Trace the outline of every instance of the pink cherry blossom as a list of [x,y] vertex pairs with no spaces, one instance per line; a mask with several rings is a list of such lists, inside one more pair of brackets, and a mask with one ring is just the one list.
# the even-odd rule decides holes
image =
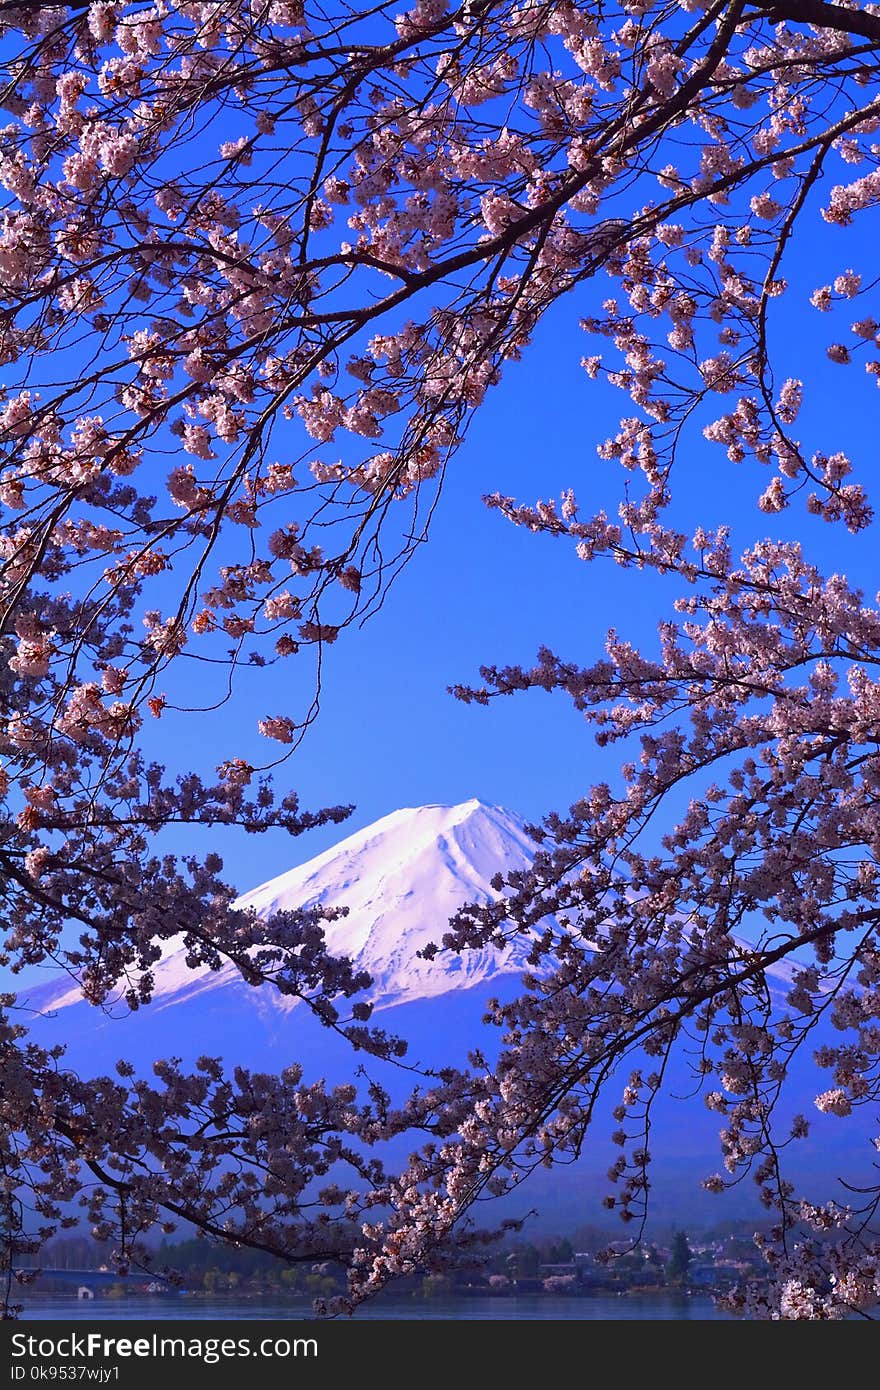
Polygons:
[[[568,1162],[601,1138],[591,1121],[616,1086],[608,1208],[639,1229],[650,1199],[650,1107],[679,1048],[719,1125],[720,1155],[704,1185],[718,1194],[748,1173],[773,1220],[760,1240],[768,1280],[729,1295],[733,1310],[772,1319],[833,1318],[877,1307],[880,1191],[870,1163],[846,1210],[795,1192],[786,1174],[787,1144],[813,1142],[803,1115],[777,1133],[788,1063],[827,1012],[833,1041],[815,1045],[816,1108],[831,1124],[878,1104],[878,606],[844,577],[846,543],[875,524],[865,458],[828,407],[828,376],[844,364],[848,409],[870,412],[880,380],[873,268],[838,243],[880,203],[879,106],[871,84],[880,20],[869,5],[626,0],[612,5],[406,0],[396,9],[227,1],[141,5],[92,3],[5,7],[0,239],[0,613],[7,652],[0,685],[0,855],[5,883],[4,952],[14,969],[59,963],[89,1004],[149,1008],[162,943],[183,932],[192,968],[231,964],[248,983],[299,999],[354,1049],[393,1063],[404,1044],[369,1024],[368,980],[327,951],[322,928],[334,908],[260,921],[237,909],[216,853],[173,859],[161,834],[172,824],[293,832],[344,819],[346,806],[304,812],[284,779],[317,702],[269,715],[236,675],[296,657],[314,677],[328,644],[352,635],[416,547],[472,420],[550,322],[582,322],[584,444],[599,456],[575,495],[519,501],[502,477],[487,504],[510,522],[644,578],[645,613],[662,587],[656,642],[633,643],[626,613],[585,665],[542,648],[533,664],[489,666],[457,695],[480,706],[528,688],[567,695],[594,734],[603,770],[566,814],[547,816],[534,869],[436,928],[435,950],[488,950],[554,915],[568,927],[539,936],[521,996],[489,1011],[497,1058],[414,1080],[401,1106],[373,1089],[309,1080],[298,1063],[278,1077],[159,1061],[147,1080],[123,1060],[114,1079],[74,1076],[59,1053],[34,1043],[5,995],[0,1036],[6,1162],[5,1269],[36,1251],[78,1197],[99,1235],[117,1239],[119,1264],[152,1259],[146,1233],[172,1218],[289,1261],[331,1257],[349,1270],[346,1312],[399,1276],[451,1261],[484,1238],[466,1220],[539,1167]],[[158,767],[146,753],[145,716],[202,732],[194,718],[229,701],[267,754],[218,747],[216,781]],[[739,555],[716,516],[733,464],[755,505]],[[816,518],[837,528],[842,561],[829,576],[806,552]],[[796,326],[809,301],[830,329],[812,361]],[[610,387],[622,394],[620,418],[591,436]],[[778,964],[794,972],[784,1008],[766,984]]]

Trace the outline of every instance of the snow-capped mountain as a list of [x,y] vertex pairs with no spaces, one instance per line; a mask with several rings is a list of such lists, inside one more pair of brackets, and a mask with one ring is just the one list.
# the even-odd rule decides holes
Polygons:
[[494,875],[528,867],[537,849],[517,815],[474,799],[453,807],[434,805],[396,811],[351,836],[323,854],[243,895],[238,903],[266,916],[281,909],[324,904],[348,907],[348,915],[326,926],[327,947],[335,954],[348,957],[374,977],[370,994],[378,1006],[390,1006],[481,984],[496,976],[522,972],[525,966],[526,944],[520,941],[501,951],[479,949],[457,955],[443,953],[430,962],[417,954],[430,941],[440,942],[451,916],[467,902],[485,902],[498,897],[489,884]]
[[[441,951],[432,962],[418,956],[424,944],[441,941],[450,918],[463,904],[493,900],[492,877],[528,867],[537,849],[519,816],[473,799],[456,806],[433,805],[393,812],[305,863],[244,894],[238,902],[263,914],[315,905],[348,907],[348,915],[325,926],[329,948],[369,972],[374,983],[365,996],[388,1012],[380,1025],[408,1042],[407,1062],[429,1066],[464,1064],[474,1044],[490,1056],[500,1043],[500,1031],[481,1024],[488,996],[514,997],[526,964],[527,942],[521,938],[502,950]],[[90,1075],[111,1073],[122,1056],[146,1076],[158,1057],[177,1056],[187,1067],[203,1054],[220,1057],[224,1064],[274,1071],[299,1060],[309,1076],[349,1081],[360,1059],[345,1041],[272,988],[249,988],[231,966],[216,972],[189,970],[182,945],[172,941],[155,971],[156,987],[152,1004],[131,1014],[124,1004],[95,1010],[64,980],[49,981],[21,995],[31,1033],[42,1045],[64,1044],[66,1065]],[[692,1096],[694,1078],[678,1061],[670,1072],[670,1092],[652,1112],[652,1150],[661,1161],[653,1179],[655,1200],[677,1220],[717,1220],[716,1199],[701,1190],[700,1180],[717,1167],[717,1118],[695,1101],[683,1108],[672,1096]],[[605,1194],[609,1148],[602,1135],[613,1127],[609,1116],[597,1121],[597,1136],[578,1165],[533,1179],[528,1199],[557,1230],[594,1217],[600,1208],[584,1206],[584,1191]],[[814,1112],[813,1098],[823,1079],[804,1053],[789,1076],[788,1109],[810,1114],[822,1138],[794,1161],[824,1201],[830,1180],[825,1172],[833,1152],[856,1151],[866,1142],[860,1129]],[[410,1076],[372,1058],[369,1070],[398,1094],[410,1086]],[[783,995],[792,966],[781,961],[771,972],[771,986]],[[755,1201],[742,1187],[740,1215]],[[612,1086],[608,1105],[615,1103],[618,1093]]]
[[[522,974],[528,945],[520,939],[503,950],[479,949],[457,954],[442,952],[430,962],[417,954],[430,941],[440,942],[451,916],[466,903],[488,901],[498,896],[490,887],[493,876],[529,867],[537,848],[517,815],[474,799],[455,806],[432,805],[393,812],[311,860],[244,894],[237,903],[267,917],[277,911],[322,905],[348,908],[348,915],[326,925],[326,939],[331,953],[349,958],[374,978],[369,996],[376,1006],[385,1008],[484,984],[497,977]],[[182,1003],[208,991],[234,990],[253,995],[232,965],[215,972],[188,969],[182,944],[171,944],[155,972],[154,1008]],[[66,986],[50,1000],[53,1009],[73,1004],[82,996]],[[295,1006],[295,1002],[271,991],[272,1003],[282,1011]]]

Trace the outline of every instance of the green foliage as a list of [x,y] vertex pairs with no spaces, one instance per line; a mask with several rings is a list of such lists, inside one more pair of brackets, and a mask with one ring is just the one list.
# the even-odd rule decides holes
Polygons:
[[670,1282],[681,1283],[686,1280],[692,1258],[692,1254],[686,1233],[682,1231],[676,1231],[673,1236],[671,1253],[666,1268],[666,1272]]

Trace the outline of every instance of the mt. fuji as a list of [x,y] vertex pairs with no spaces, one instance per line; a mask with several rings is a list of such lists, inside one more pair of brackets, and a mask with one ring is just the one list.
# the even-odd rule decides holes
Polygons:
[[[374,982],[362,996],[390,1014],[382,1026],[408,1041],[407,1061],[432,1066],[463,1065],[475,1043],[489,1056],[500,1041],[499,1032],[481,1023],[489,996],[516,997],[530,943],[522,937],[503,948],[442,952],[429,962],[418,955],[427,942],[441,942],[451,916],[466,903],[495,900],[492,878],[529,867],[537,848],[518,815],[475,799],[453,806],[432,805],[395,811],[308,861],[245,893],[237,902],[261,915],[318,905],[348,908],[348,915],[324,925],[329,950],[369,972]],[[147,1075],[158,1057],[177,1056],[188,1066],[203,1054],[220,1057],[224,1064],[274,1071],[301,1060],[309,1075],[348,1081],[362,1058],[331,1030],[321,1027],[309,1010],[270,987],[251,988],[231,965],[216,971],[188,969],[182,941],[172,939],[156,969],[153,1003],[131,1014],[122,1002],[100,1010],[85,1003],[66,975],[19,994],[32,1036],[43,1045],[65,1044],[64,1064],[89,1075],[112,1071],[121,1057]],[[676,1219],[715,1220],[717,1199],[701,1191],[700,1180],[717,1166],[717,1121],[696,1098],[683,1105],[679,1097],[693,1095],[693,1076],[678,1062],[670,1072],[670,1093],[654,1108],[651,1149],[663,1160],[654,1171],[655,1200]],[[855,1152],[866,1142],[862,1130],[816,1112],[812,1103],[820,1078],[807,1055],[799,1056],[788,1080],[788,1109],[809,1112],[821,1140],[793,1162],[824,1200],[833,1181],[832,1153]],[[572,1169],[534,1177],[528,1189],[545,1218],[574,1223],[598,1212],[584,1206],[584,1193],[606,1191],[607,1143],[599,1140]],[[371,1059],[370,1071],[400,1089],[407,1077],[393,1076],[393,1066]],[[725,1213],[749,1212],[757,1200],[743,1187]],[[782,961],[769,972],[775,991],[788,986],[791,966]],[[610,1116],[596,1122],[599,1131],[613,1129]]]
[[489,883],[495,874],[528,868],[537,849],[518,816],[475,799],[452,807],[433,805],[393,812],[302,866],[243,895],[238,905],[254,908],[261,916],[280,909],[324,904],[348,907],[348,916],[326,926],[329,951],[347,957],[374,977],[369,997],[382,1008],[484,983],[496,976],[522,973],[528,946],[520,941],[502,951],[489,948],[425,960],[417,954],[430,940],[440,942],[451,916],[466,903],[496,899]]
[[[486,902],[497,897],[489,884],[494,875],[528,868],[537,849],[517,815],[474,799],[455,806],[432,805],[393,812],[302,865],[284,873],[238,898],[236,906],[253,908],[262,917],[280,910],[322,905],[348,908],[348,915],[325,925],[327,945],[332,954],[349,957],[358,969],[367,970],[374,980],[367,995],[379,1009],[431,998],[523,972],[529,944],[521,939],[501,951],[491,948],[455,954],[442,952],[431,962],[417,954],[429,941],[441,941],[451,915],[468,902]],[[254,995],[231,964],[216,972],[187,968],[183,944],[171,944],[155,971],[154,1008],[166,1008],[218,990]],[[60,992],[46,992],[41,1001],[55,1009],[75,1004],[82,996],[66,985]],[[297,1002],[268,989],[262,992],[276,1009],[287,1011]]]

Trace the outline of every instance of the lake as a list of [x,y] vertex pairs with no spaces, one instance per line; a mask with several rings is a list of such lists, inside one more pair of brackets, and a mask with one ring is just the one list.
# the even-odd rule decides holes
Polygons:
[[[358,1312],[357,1317],[403,1320],[494,1320],[515,1321],[538,1320],[727,1320],[706,1295],[665,1293],[656,1295],[599,1293],[580,1296],[523,1295],[496,1297],[441,1297],[425,1299],[385,1299],[367,1305]],[[24,1319],[88,1320],[93,1322],[106,1319],[215,1320],[301,1319],[310,1315],[306,1305],[278,1299],[250,1299],[237,1303],[230,1299],[141,1297],[117,1299],[78,1300],[70,1294],[36,1294],[25,1298]]]

